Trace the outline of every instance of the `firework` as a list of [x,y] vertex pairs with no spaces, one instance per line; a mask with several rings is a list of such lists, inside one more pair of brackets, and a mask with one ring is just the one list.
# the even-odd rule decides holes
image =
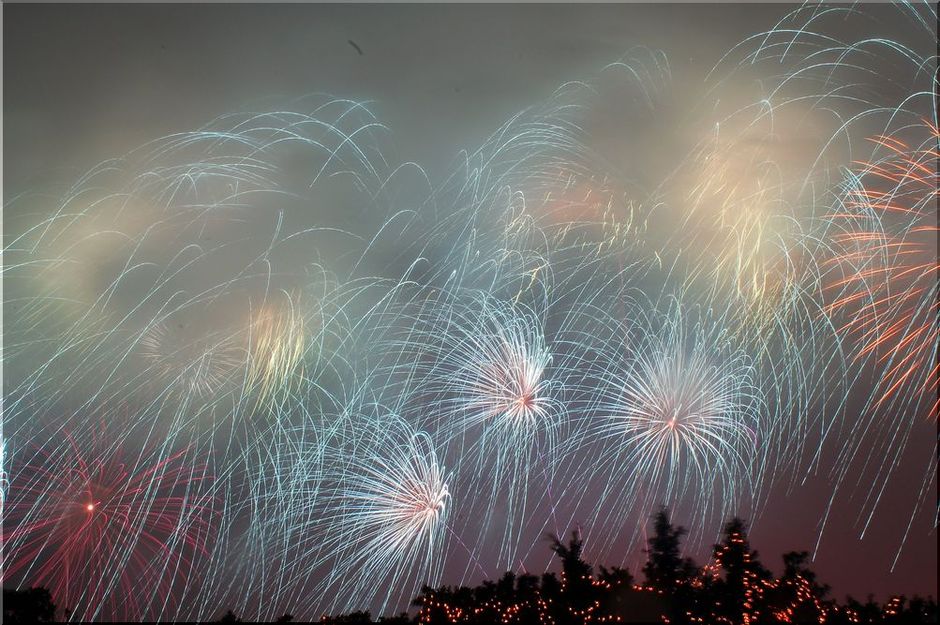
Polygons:
[[696,527],[707,527],[710,516],[720,518],[743,505],[754,495],[755,461],[760,457],[758,436],[770,418],[754,360],[720,319],[670,297],[649,317],[637,315],[619,330],[616,323],[606,342],[606,356],[600,363],[601,397],[584,428],[585,443],[599,450],[598,464],[603,467],[599,473],[609,485],[604,497],[620,519],[637,506],[648,512],[663,504],[690,510],[697,518]]
[[67,611],[69,618],[81,621],[102,619],[129,620],[176,613],[175,597],[200,560],[208,557],[211,528],[215,513],[212,499],[202,494],[210,478],[203,467],[189,465],[185,450],[164,457],[133,453],[118,447],[104,448],[101,441],[89,443],[66,433],[62,443],[19,453],[14,457],[9,497],[4,509],[5,583],[20,586],[47,586],[57,604]]
[[139,342],[140,353],[150,364],[147,370],[168,387],[176,387],[183,397],[193,395],[204,398],[218,393],[222,387],[233,382],[244,362],[244,354],[232,343],[230,334],[214,337],[205,332],[187,332],[183,323],[174,324],[172,320],[159,323],[144,333]]
[[[428,364],[418,370],[415,396],[425,407],[416,406],[411,410],[428,412],[428,428],[437,435],[451,464],[460,467],[460,490],[473,493],[476,499],[493,502],[483,514],[468,520],[461,533],[479,532],[478,544],[498,539],[501,548],[498,560],[509,566],[518,561],[519,539],[524,527],[537,517],[534,509],[542,502],[528,497],[534,488],[549,488],[557,456],[557,441],[567,419],[562,397],[567,355],[560,355],[555,363],[540,315],[521,303],[504,302],[478,293],[462,302],[459,294],[453,294],[457,302],[444,309],[448,297],[435,298],[433,308],[437,312],[427,321],[428,329],[412,338],[411,347],[424,351],[419,362]],[[496,515],[503,517],[500,525],[494,521]]]
[[8,486],[6,458],[6,441],[2,438],[2,434],[0,434],[0,515],[2,515],[4,502],[6,501],[6,495]]
[[925,126],[927,141],[913,148],[898,138],[881,136],[871,140],[885,155],[876,162],[861,162],[857,173],[853,174],[843,202],[844,211],[832,215],[831,219],[845,221],[847,233],[836,236],[836,241],[846,252],[835,259],[848,275],[829,287],[840,296],[826,307],[829,313],[850,310],[850,319],[839,329],[861,344],[856,359],[872,357],[883,370],[876,406],[908,393],[928,399],[927,413],[935,418],[938,412],[936,352],[938,343],[936,274],[938,270],[936,243],[937,147],[940,136],[936,127],[929,124]]
[[366,431],[358,441],[335,444],[322,450],[325,466],[315,498],[303,499],[304,526],[312,535],[299,537],[306,554],[297,564],[297,574],[305,576],[318,572],[308,580],[323,590],[312,609],[322,611],[354,609],[368,604],[381,612],[407,601],[422,584],[438,581],[443,566],[450,513],[453,504],[449,473],[441,463],[429,435],[414,430],[393,414],[383,413],[374,418],[353,417],[352,427]]
[[418,433],[385,454],[359,463],[350,468],[347,478],[337,493],[343,509],[343,534],[357,537],[358,547],[349,565],[362,568],[366,578],[393,575],[391,587],[398,588],[399,567],[418,566],[417,580],[426,577],[429,571],[439,567],[439,553],[449,510],[451,494],[448,488],[445,470],[439,463],[430,441],[426,435]]
[[[545,549],[541,537],[582,522],[598,558],[620,557],[641,542],[637,522],[665,503],[693,525],[692,545],[703,545],[728,513],[759,517],[772,489],[815,476],[832,481],[833,499],[860,464],[866,526],[894,470],[907,460],[917,426],[937,417],[936,118],[928,55],[874,31],[846,42],[831,35],[829,21],[866,17],[858,7],[805,5],[730,51],[703,83],[676,79],[663,53],[641,48],[513,116],[439,182],[415,165],[391,162],[386,129],[360,101],[301,99],[295,111],[226,115],[193,132],[173,134],[94,168],[53,201],[29,195],[5,223],[4,439],[0,440],[0,486],[7,565],[3,581],[19,586],[44,583],[75,618],[211,619],[227,609],[258,620],[369,608],[377,613],[404,610],[419,587],[452,576],[462,581],[508,568],[536,570]],[[914,511],[925,501],[936,472],[934,449]],[[902,6],[919,26],[935,22],[934,10]]]
[[245,384],[246,388],[257,389],[259,404],[274,399],[277,392],[289,392],[290,385],[295,376],[302,376],[301,360],[307,334],[302,313],[294,308],[301,304],[286,296],[286,304],[283,310],[278,310],[273,307],[265,307],[257,314],[252,324],[250,334],[252,364],[248,372]]

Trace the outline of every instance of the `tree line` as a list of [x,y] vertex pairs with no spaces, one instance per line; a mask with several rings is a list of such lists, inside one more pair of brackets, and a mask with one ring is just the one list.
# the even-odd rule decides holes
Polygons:
[[[673,524],[665,507],[653,517],[653,530],[648,540],[647,561],[638,580],[627,568],[598,566],[597,570],[583,559],[583,540],[574,531],[567,542],[551,535],[551,549],[562,564],[560,574],[550,572],[540,575],[506,573],[496,581],[485,581],[476,586],[425,586],[413,602],[417,613],[374,619],[368,611],[321,618],[320,623],[335,625],[357,625],[378,622],[386,625],[429,624],[493,625],[499,623],[522,625],[585,625],[595,623],[667,623],[681,625],[757,625],[790,623],[843,625],[856,624],[881,624],[888,625],[937,623],[937,604],[933,598],[895,596],[880,604],[870,596],[863,602],[850,597],[841,603],[830,597],[830,587],[821,583],[809,566],[809,554],[804,551],[784,553],[782,575],[775,577],[750,546],[745,522],[737,517],[726,523],[708,564],[701,566],[682,554],[681,541],[687,530]],[[21,591],[4,590],[3,622],[54,622],[57,610],[47,590],[37,588]],[[242,622],[230,610],[218,622]],[[294,618],[286,613],[277,622],[290,622]]]

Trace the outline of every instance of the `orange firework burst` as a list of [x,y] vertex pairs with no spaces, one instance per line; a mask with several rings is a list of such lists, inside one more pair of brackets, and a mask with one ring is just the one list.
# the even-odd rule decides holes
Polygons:
[[884,371],[878,391],[878,405],[908,392],[934,398],[928,414],[936,418],[940,404],[936,398],[938,366],[936,358],[938,340],[937,259],[937,231],[936,210],[938,174],[937,169],[939,131],[937,126],[924,122],[930,138],[919,146],[913,147],[896,137],[878,136],[870,139],[885,156],[873,162],[856,162],[860,169],[855,175],[843,203],[844,211],[830,215],[835,220],[846,220],[849,226],[834,239],[839,253],[832,261],[844,268],[842,277],[827,288],[838,294],[827,307],[827,312],[850,311],[850,316],[840,330],[859,341],[858,359],[872,357]]

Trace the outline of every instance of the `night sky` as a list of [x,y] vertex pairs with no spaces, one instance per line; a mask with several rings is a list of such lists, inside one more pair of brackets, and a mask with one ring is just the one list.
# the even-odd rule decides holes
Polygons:
[[[935,271],[890,284],[912,296],[888,311],[926,329],[892,353],[896,332],[846,330],[868,302],[880,300],[878,276],[852,264],[864,255],[846,233],[874,229],[910,243],[935,221],[935,199],[898,217],[859,207],[852,189],[886,182],[866,168],[886,153],[869,138],[883,135],[930,148],[936,47],[935,17],[926,9],[866,4],[820,16],[792,5],[153,5],[6,5],[4,9],[4,446],[8,575],[20,584],[41,582],[82,605],[121,596],[126,572],[167,589],[176,603],[139,605],[140,614],[199,616],[233,605],[247,615],[289,607],[398,609],[421,577],[448,583],[494,578],[508,568],[541,572],[551,561],[544,533],[583,528],[588,559],[636,568],[643,563],[643,523],[662,502],[690,529],[688,554],[705,563],[722,521],[734,513],[751,520],[751,541],[774,571],[784,550],[815,551],[814,568],[837,595],[937,594],[936,387],[930,372],[936,347]],[[141,524],[125,530],[96,574],[119,582],[83,592],[56,576],[94,548],[31,549],[38,516],[114,492],[134,481],[177,531]],[[364,563],[384,529],[357,507],[356,496],[408,482],[388,469],[411,452],[444,467],[446,517],[408,557],[402,578]],[[651,459],[609,433],[619,411],[649,403],[695,404],[722,421],[714,451]],[[510,351],[512,364],[539,378],[513,411],[478,397],[500,373],[491,361]],[[138,546],[151,538],[173,546],[175,573],[142,565],[155,552]],[[333,604],[303,603],[307,591],[338,597]],[[915,251],[936,263],[936,238]],[[900,380],[895,364],[910,354],[910,375]],[[922,201],[904,189],[896,204]]]

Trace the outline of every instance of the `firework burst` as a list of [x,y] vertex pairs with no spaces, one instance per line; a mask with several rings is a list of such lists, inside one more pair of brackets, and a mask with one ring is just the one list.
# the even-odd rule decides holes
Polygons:
[[347,463],[338,482],[323,498],[320,518],[316,523],[326,530],[321,539],[327,546],[331,569],[324,586],[333,608],[372,605],[383,610],[409,597],[424,583],[433,583],[439,579],[443,564],[445,539],[452,502],[448,473],[439,460],[430,437],[420,432],[408,434],[409,427],[390,414],[382,419],[385,432],[375,433],[359,444],[365,446]]
[[55,601],[75,620],[131,620],[176,613],[174,595],[186,586],[188,576],[194,573],[198,559],[207,558],[214,512],[213,500],[201,494],[210,479],[204,468],[188,464],[185,450],[163,457],[131,454],[126,448],[103,448],[100,441],[91,443],[66,434],[62,443],[15,455],[9,498],[4,510],[5,583],[20,586],[43,585],[49,588]]
[[625,491],[631,495],[613,501],[622,516],[635,505],[648,512],[664,502],[678,508],[690,507],[702,528],[713,514],[718,519],[753,498],[755,472],[751,461],[759,456],[759,435],[769,417],[754,361],[728,328],[708,311],[685,309],[678,300],[667,300],[660,314],[612,336],[608,349],[611,361],[601,373],[603,396],[587,426],[588,441],[602,444],[600,460],[611,485],[610,492]]
[[176,388],[184,398],[193,395],[199,398],[206,398],[215,395],[227,384],[232,383],[243,367],[245,357],[243,351],[238,348],[229,334],[213,337],[206,332],[186,333],[183,323],[159,322],[143,334],[138,344],[141,355],[150,363],[146,371],[167,387]]
[[[172,134],[94,168],[54,200],[24,195],[4,224],[4,429],[0,438],[0,486],[8,585],[45,584],[76,619],[137,618],[207,620],[230,608],[247,618],[272,619],[287,610],[304,619],[352,609],[401,610],[422,584],[441,582],[445,570],[462,580],[508,568],[533,570],[544,532],[594,520],[591,548],[616,558],[640,543],[638,520],[665,503],[693,525],[693,544],[704,544],[718,519],[732,513],[758,518],[771,488],[815,476],[836,491],[855,478],[873,508],[924,422],[937,415],[936,118],[934,9],[902,4],[899,11],[930,31],[928,56],[874,29],[850,42],[835,37],[869,9],[808,3],[736,47],[699,84],[682,59],[675,77],[664,53],[638,47],[585,81],[570,82],[505,122],[443,180],[434,182],[414,163],[394,164],[383,138],[388,131],[361,101],[302,98],[294,111],[226,115],[193,132]],[[934,448],[918,498],[925,502],[937,471]],[[86,424],[104,416],[111,427],[100,434]],[[107,406],[131,404],[135,411],[109,415]]]
[[938,343],[937,260],[936,237],[937,163],[940,135],[936,126],[926,124],[926,143],[912,147],[897,137],[880,136],[870,139],[884,155],[875,162],[858,162],[859,171],[852,176],[842,205],[844,209],[830,217],[845,224],[847,232],[834,237],[844,253],[834,259],[848,275],[829,286],[839,296],[826,307],[827,312],[847,312],[851,318],[839,329],[861,345],[856,359],[872,358],[883,371],[876,405],[885,404],[908,393],[915,398],[934,398],[926,412],[935,419],[940,406],[936,399],[938,369],[935,360]]

